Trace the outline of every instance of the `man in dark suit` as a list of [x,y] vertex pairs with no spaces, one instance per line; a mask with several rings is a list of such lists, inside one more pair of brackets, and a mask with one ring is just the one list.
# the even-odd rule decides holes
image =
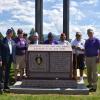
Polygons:
[[0,93],[1,95],[3,91],[2,90],[2,58],[1,53],[2,55],[1,44],[1,39],[0,41]]
[[13,31],[10,29],[8,29],[6,33],[6,37],[2,40],[2,61],[4,65],[5,74],[4,81],[4,89],[9,89],[8,84],[9,82],[10,70],[12,62],[15,62],[15,44],[13,40],[12,41]]

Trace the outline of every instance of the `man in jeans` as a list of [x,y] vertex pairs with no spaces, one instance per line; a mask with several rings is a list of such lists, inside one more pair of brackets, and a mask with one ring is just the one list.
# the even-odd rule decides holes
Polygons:
[[99,55],[100,43],[98,39],[93,36],[94,34],[93,30],[92,29],[88,29],[87,32],[87,34],[89,38],[86,40],[85,45],[85,52],[86,60],[87,72],[87,76],[89,85],[87,87],[89,88],[90,92],[95,92],[97,88],[97,64],[99,60],[97,59],[99,59]]
[[82,36],[81,32],[76,32],[76,37],[71,43],[73,51],[73,78],[76,79],[77,79],[77,69],[79,69],[80,73],[80,83],[83,83],[84,82],[83,77],[84,65],[85,67],[84,62],[84,46],[85,42],[82,38]]

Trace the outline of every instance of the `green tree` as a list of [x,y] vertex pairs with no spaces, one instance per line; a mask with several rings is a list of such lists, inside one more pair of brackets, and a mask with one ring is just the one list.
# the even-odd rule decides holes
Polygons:
[[32,41],[32,35],[35,33],[35,29],[33,27],[30,31],[29,36],[29,40]]
[[30,34],[30,36],[34,34],[35,33],[35,29],[33,28],[32,28],[29,34]]
[[4,37],[0,31],[0,39],[2,40]]

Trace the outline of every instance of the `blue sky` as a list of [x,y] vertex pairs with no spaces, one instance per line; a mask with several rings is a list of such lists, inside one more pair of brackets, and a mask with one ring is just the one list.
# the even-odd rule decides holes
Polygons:
[[[35,26],[35,0],[0,0],[0,31],[5,34],[7,29],[11,27],[12,27],[16,30],[15,31],[19,28],[22,28],[25,32],[29,33],[30,29]],[[70,22],[69,20],[70,26],[70,38],[74,38],[76,30],[77,31],[81,31],[83,35],[83,38],[87,38],[86,30],[89,28],[91,28],[94,30],[95,34],[96,37],[100,38],[100,33],[99,35],[100,29],[100,5],[100,0],[70,0]],[[44,16],[44,24],[43,22],[44,28],[44,34],[46,34],[51,31],[55,34],[59,34],[61,33],[63,29],[62,23],[63,17],[62,19],[63,13],[63,7],[62,9],[63,4],[63,0],[44,0],[44,10],[43,8]]]

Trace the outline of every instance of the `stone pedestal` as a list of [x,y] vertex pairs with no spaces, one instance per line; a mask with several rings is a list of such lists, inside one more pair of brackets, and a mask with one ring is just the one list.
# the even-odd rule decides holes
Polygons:
[[77,86],[76,82],[77,81],[72,79],[72,51],[71,47],[69,47],[61,45],[30,45],[28,49],[27,62],[27,75],[28,79],[27,80],[23,80],[22,87],[39,87],[49,88],[62,87],[60,88],[64,87],[68,88],[69,87],[75,87]]

